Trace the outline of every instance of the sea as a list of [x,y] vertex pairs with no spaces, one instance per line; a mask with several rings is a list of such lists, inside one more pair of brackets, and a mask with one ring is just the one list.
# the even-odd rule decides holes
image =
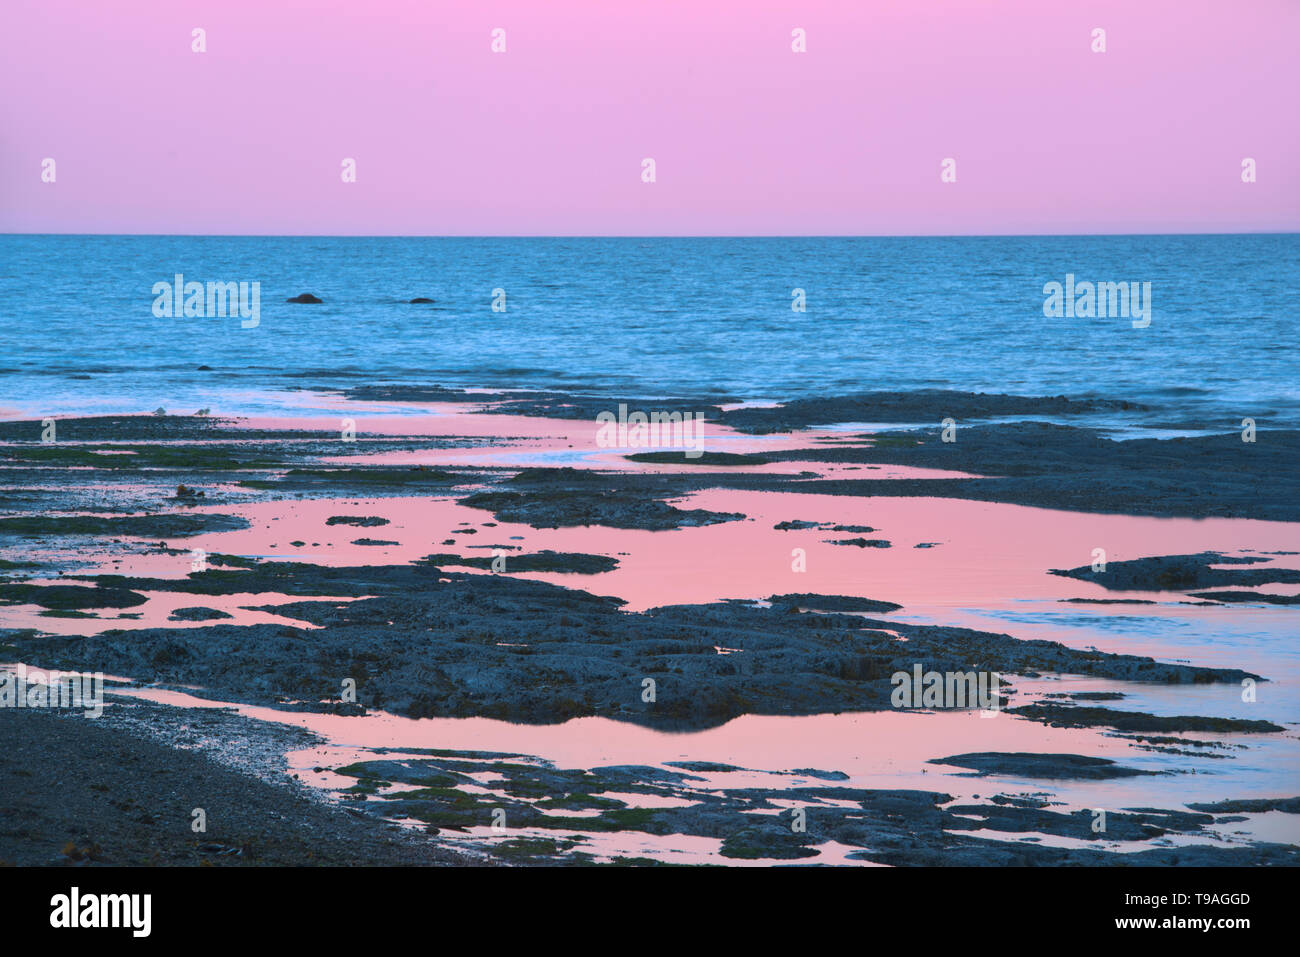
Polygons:
[[[634,396],[720,396],[736,402],[770,402],[864,391],[934,389],[1125,399],[1156,408],[1145,423],[1153,428],[1230,431],[1248,416],[1264,427],[1300,425],[1300,234],[907,238],[475,238],[0,235],[0,417],[209,410],[223,415],[292,414],[277,393],[370,384],[589,391]],[[257,322],[162,307],[160,288],[172,285],[181,282],[258,284]],[[1079,296],[1084,283],[1118,283],[1142,293],[1142,318],[1085,307],[1057,316],[1049,302],[1053,282]],[[318,305],[285,302],[306,291],[324,300]]]

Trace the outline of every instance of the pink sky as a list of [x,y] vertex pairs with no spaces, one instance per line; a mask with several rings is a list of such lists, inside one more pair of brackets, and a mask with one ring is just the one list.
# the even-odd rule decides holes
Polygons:
[[[1300,5],[1293,0],[1071,2],[1067,0],[786,0],[556,0],[521,2],[405,0],[118,0],[5,0],[0,25],[0,232],[438,235],[893,234],[1296,231],[1300,226]],[[957,158],[958,183],[940,183],[940,162]],[[1258,183],[1241,183],[1242,158],[1258,161]],[[1090,52],[1092,28],[1107,29],[1107,53]],[[490,52],[492,28],[506,29],[508,53]],[[807,54],[790,51],[794,27],[807,30]],[[358,161],[355,185],[339,178],[344,157]],[[190,52],[194,27],[207,31],[207,53]],[[657,183],[641,183],[642,158],[657,162]],[[40,182],[45,157],[57,162],[57,182]]]

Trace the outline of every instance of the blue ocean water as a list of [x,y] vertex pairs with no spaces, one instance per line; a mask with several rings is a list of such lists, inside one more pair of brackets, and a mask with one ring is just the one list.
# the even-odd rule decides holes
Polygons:
[[[640,395],[723,393],[758,402],[857,391],[932,388],[1132,399],[1161,406],[1160,422],[1233,428],[1248,414],[1264,424],[1300,424],[1299,326],[1300,235],[909,238],[325,238],[0,235],[0,415],[211,409],[215,413],[267,412],[267,391],[365,383],[412,383],[470,387],[589,388]],[[160,318],[153,315],[154,285],[182,273],[187,281],[260,282],[260,323],[246,330],[237,318]],[[1151,283],[1151,324],[1138,330],[1127,318],[1045,318],[1045,283],[1079,280]],[[304,290],[322,297],[321,306],[285,303]],[[806,313],[791,310],[795,288],[805,290]],[[505,312],[492,311],[496,289],[505,290]],[[433,306],[407,303],[419,295],[437,300]]]

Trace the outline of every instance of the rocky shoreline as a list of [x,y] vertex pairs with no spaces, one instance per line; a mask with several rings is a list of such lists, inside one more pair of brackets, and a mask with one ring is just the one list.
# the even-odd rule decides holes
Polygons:
[[[291,712],[351,715],[381,712],[412,718],[486,718],[543,726],[575,718],[602,718],[663,731],[703,731],[742,716],[887,712],[898,672],[995,673],[1004,681],[1000,706],[1045,728],[1092,728],[1159,752],[1215,745],[1180,734],[1274,736],[1287,730],[1271,721],[1119,711],[1076,699],[1023,701],[1016,681],[1066,674],[1156,687],[1267,682],[1268,674],[1086,649],[968,628],[894,620],[891,595],[782,594],[630,611],[600,592],[600,576],[620,566],[620,555],[524,548],[494,536],[498,522],[540,529],[607,528],[663,533],[748,520],[744,513],[682,506],[682,499],[704,490],[772,491],[850,497],[919,495],[1136,515],[1223,516],[1296,522],[1300,501],[1293,468],[1300,431],[1261,431],[1253,445],[1234,435],[1115,441],[1096,428],[1034,421],[961,426],[956,442],[944,442],[937,427],[879,435],[842,433],[815,445],[674,462],[673,453],[628,454],[644,471],[563,466],[336,464],[335,457],[507,446],[507,436],[372,436],[359,445],[329,431],[256,428],[202,415],[60,419],[58,443],[39,442],[40,422],[0,422],[1,508],[0,609],[29,607],[43,616],[85,619],[76,632],[0,626],[0,661],[126,676],[139,684]],[[530,863],[635,862],[615,853],[594,854],[579,836],[624,831],[720,840],[723,859],[805,860],[827,843],[857,848],[848,857],[892,864],[965,863],[1297,864],[1295,847],[1259,842],[1229,848],[1195,845],[1114,852],[1066,845],[1027,845],[1005,835],[1034,833],[1091,841],[1082,812],[1008,800],[968,805],[945,793],[839,787],[732,788],[711,797],[685,768],[567,768],[468,752],[336,768],[357,781],[342,797],[361,819],[262,781],[242,818],[234,797],[247,770],[202,768],[231,827],[207,843],[240,851],[206,851],[180,827],[162,831],[76,787],[63,789],[28,828],[13,823],[36,800],[20,772],[41,748],[96,770],[110,793],[148,791],[148,768],[191,778],[205,756],[159,742],[178,735],[161,706],[117,702],[109,713],[137,713],[155,736],[140,738],[122,717],[75,735],[71,718],[0,711],[15,748],[0,770],[0,859],[18,863],[227,863],[464,862],[467,858],[387,829],[383,821],[423,822],[432,833],[476,826],[499,806],[525,835],[487,846],[491,860]],[[328,498],[336,508],[326,526],[382,527],[389,519],[350,512],[348,502],[392,496],[449,499],[482,514],[410,563],[332,564],[213,552],[187,573],[132,572],[132,565],[171,555],[187,561],[186,540],[250,529],[248,507]],[[750,409],[714,397],[704,411],[724,426],[755,436],[847,421],[885,421],[937,415],[1070,417],[1152,411],[1129,402],[938,393],[874,393]],[[1299,572],[1207,551],[1054,571],[1110,590],[1169,591],[1228,608],[1289,599],[1247,589],[1300,582]],[[989,750],[945,762],[974,775],[1100,780],[1152,774],[1105,759],[1065,753],[1030,755]],[[612,401],[599,395],[476,393],[483,412],[568,420],[592,417]],[[1216,819],[1205,811],[1113,811],[1109,841],[1198,834]],[[430,387],[356,387],[345,394],[355,401],[467,402],[467,394]],[[933,468],[971,478],[826,478],[825,464]],[[115,628],[92,612],[113,608],[127,622],[160,595],[183,599],[164,621]],[[236,595],[246,610],[271,613],[293,623],[242,623],[213,605]],[[805,832],[771,824],[790,800],[817,807]],[[507,781],[506,792],[477,797],[465,789],[478,767]],[[767,534],[803,529],[872,533],[870,526],[788,520]],[[607,795],[634,794],[690,802],[686,808],[640,808]],[[589,589],[514,576],[539,573],[595,576]],[[380,551],[397,540],[362,537],[351,543]],[[470,533],[478,555],[445,550]],[[72,853],[50,853],[51,840],[66,832]],[[887,539],[846,538],[832,543],[889,546]]]

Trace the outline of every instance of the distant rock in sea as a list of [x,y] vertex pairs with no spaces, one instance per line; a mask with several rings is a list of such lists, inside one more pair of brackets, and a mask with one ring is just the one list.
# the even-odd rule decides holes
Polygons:
[[434,299],[423,297],[417,297],[409,300],[409,304],[432,304],[436,301]]
[[323,300],[311,293],[304,292],[295,297],[293,297],[285,300],[289,303],[310,304],[321,304]]

